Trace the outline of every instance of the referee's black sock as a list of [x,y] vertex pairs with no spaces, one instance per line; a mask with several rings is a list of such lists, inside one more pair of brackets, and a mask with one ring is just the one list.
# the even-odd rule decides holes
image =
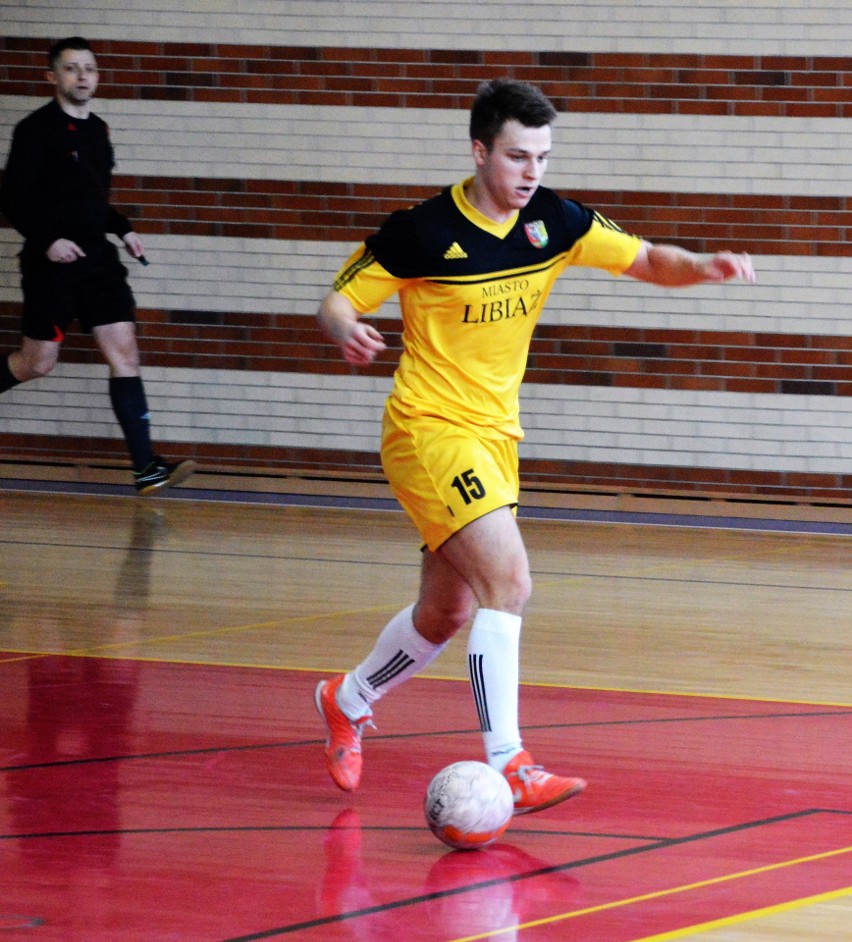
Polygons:
[[8,356],[0,359],[0,394],[8,390],[21,383],[12,373],[8,363]]
[[111,377],[109,383],[110,398],[114,412],[124,434],[135,472],[141,472],[150,464],[154,457],[150,434],[148,407],[141,377]]

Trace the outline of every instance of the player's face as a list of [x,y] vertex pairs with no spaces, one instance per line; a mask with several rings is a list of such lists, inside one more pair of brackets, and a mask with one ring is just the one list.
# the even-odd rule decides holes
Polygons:
[[504,124],[490,151],[479,141],[473,142],[473,154],[477,169],[478,196],[487,208],[479,207],[482,212],[498,221],[504,221],[529,202],[539,185],[546,168],[551,148],[551,129],[549,125],[536,128],[527,127],[512,118]]
[[96,92],[99,76],[95,57],[91,51],[67,49],[60,54],[47,78],[56,87],[56,94],[61,103],[73,107],[81,107],[87,105]]

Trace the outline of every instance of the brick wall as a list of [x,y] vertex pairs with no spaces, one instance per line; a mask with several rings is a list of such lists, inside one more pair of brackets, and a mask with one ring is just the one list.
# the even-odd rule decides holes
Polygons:
[[[232,43],[136,42],[103,39],[96,45],[104,90],[100,97],[179,101],[249,103],[285,105],[468,109],[472,93],[483,75],[500,73],[541,86],[561,111],[843,118],[852,116],[852,88],[849,59],[843,56],[733,55],[508,50],[237,45]],[[43,93],[43,43],[30,37],[7,37],[4,42],[4,75],[0,86],[5,94],[38,95]]]
[[[398,308],[389,303],[376,320],[390,349],[370,371],[350,369],[315,328],[313,313],[342,259],[391,210],[423,198],[470,172],[465,113],[479,80],[498,73],[541,84],[560,110],[548,184],[597,208],[630,231],[704,252],[724,247],[753,252],[760,272],[758,286],[710,287],[673,293],[580,271],[559,282],[536,333],[522,395],[527,437],[521,448],[524,480],[549,486],[729,493],[821,500],[848,500],[852,451],[852,319],[846,301],[850,272],[848,118],[852,94],[852,61],[841,54],[852,28],[841,16],[832,33],[816,30],[812,4],[779,4],[788,20],[799,11],[797,55],[766,21],[751,26],[751,54],[739,35],[735,54],[720,54],[712,29],[687,38],[660,13],[654,38],[621,36],[622,20],[597,18],[574,50],[555,38],[550,48],[505,48],[484,31],[471,50],[456,48],[459,35],[423,32],[420,41],[370,45],[367,22],[322,46],[292,41],[270,26],[267,43],[255,35],[251,4],[233,4],[242,32],[198,21],[191,44],[136,24],[134,3],[123,26],[98,10],[99,29],[88,29],[103,74],[96,111],[110,122],[119,159],[113,201],[135,221],[153,265],[130,272],[137,299],[146,383],[163,449],[197,455],[206,465],[272,473],[295,469],[376,474],[379,419],[399,348]],[[0,398],[0,457],[123,462],[123,448],[105,396],[104,370],[87,337],[70,336],[55,374]],[[47,35],[80,31],[39,22],[35,12],[0,37],[0,134],[6,149],[13,123],[45,99],[44,56]],[[14,267],[18,236],[0,227],[0,351],[15,344],[20,301]],[[628,16],[633,4],[609,4],[610,10]],[[577,4],[564,7],[567,26]]]

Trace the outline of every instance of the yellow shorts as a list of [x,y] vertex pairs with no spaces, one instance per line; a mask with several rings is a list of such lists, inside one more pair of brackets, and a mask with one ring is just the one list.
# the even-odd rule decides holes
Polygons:
[[519,488],[517,441],[509,439],[490,440],[478,437],[475,432],[432,417],[408,418],[389,400],[384,414],[381,453],[383,467],[393,492],[414,523],[428,548],[434,552],[451,536],[470,522],[500,507],[517,505]]

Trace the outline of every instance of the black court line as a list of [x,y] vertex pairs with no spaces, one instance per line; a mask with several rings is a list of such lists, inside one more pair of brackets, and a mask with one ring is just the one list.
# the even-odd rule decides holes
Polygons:
[[[323,738],[308,740],[284,741],[256,744],[202,747],[192,749],[83,758],[24,764],[0,767],[0,772],[22,772],[50,768],[72,767],[104,763],[169,759],[195,756],[321,746],[326,742]],[[551,724],[525,725],[521,730],[558,730],[642,725],[689,724],[707,722],[757,721],[769,719],[797,719],[852,716],[852,709],[840,708],[828,710],[775,713],[736,714],[626,719]],[[376,734],[369,737],[370,742],[382,742],[480,734],[480,729],[470,728],[387,734]]]
[[0,913],[0,932],[15,932],[22,930],[34,929],[44,925],[45,920],[41,917],[22,915]]
[[[55,549],[85,550],[151,556],[156,554],[219,559],[273,560],[283,563],[323,563],[344,566],[420,569],[421,563],[419,556],[412,555],[408,561],[378,559],[374,560],[314,555],[309,557],[293,555],[249,552],[242,552],[163,547],[155,545],[143,547],[114,544],[73,543],[48,540],[0,539],[0,545]],[[530,571],[532,576],[560,579],[578,579],[616,582],[661,583],[676,585],[691,585],[737,587],[794,591],[851,593],[852,587],[810,585],[802,583],[777,583],[649,575],[544,570],[532,567]]]
[[55,549],[101,551],[114,553],[139,554],[146,556],[156,554],[219,559],[273,560],[281,562],[332,563],[338,565],[345,565],[395,567],[420,569],[420,555],[415,556],[413,551],[410,561],[378,560],[367,560],[335,557],[283,555],[268,553],[225,551],[182,548],[173,548],[154,545],[144,547],[118,544],[100,544],[77,542],[73,543],[50,540],[25,540],[0,538],[0,545]]
[[[622,840],[642,840],[641,846],[622,849],[502,877],[489,879],[454,888],[419,895],[326,917],[314,919],[227,939],[221,942],[250,942],[396,910],[407,907],[503,885],[516,883],[665,849],[818,815],[852,816],[852,812],[838,809],[811,808],[674,838],[640,837],[607,834],[593,835],[586,832],[551,830],[541,833],[556,837],[572,836]],[[206,826],[197,828],[151,828],[34,833],[30,834],[0,835],[0,840],[17,840],[113,836],[213,833],[244,833],[330,831],[331,827],[279,826],[244,826],[214,827]],[[378,826],[359,829],[386,833],[390,831],[423,832],[421,827],[390,828]]]
[[[66,831],[19,833],[0,834],[0,841],[21,841],[67,839],[91,837],[125,837],[155,835],[227,834],[282,833],[302,833],[353,830],[383,834],[392,833],[407,833],[422,834],[426,825],[421,826],[388,826],[380,825],[343,828],[326,825],[241,825],[222,826],[208,825],[195,827],[185,826],[102,829],[82,829]],[[523,833],[557,838],[574,837],[627,841],[662,842],[674,839],[653,835],[638,835],[553,829],[546,830],[525,828]],[[844,814],[846,812],[830,810],[830,813]]]
[[[651,512],[535,507],[521,503],[517,511],[520,518],[674,527],[724,529],[804,534],[852,536],[852,523],[757,518],[719,515],[695,515]],[[235,503],[253,505],[288,506],[366,510],[403,513],[395,498],[229,491],[216,489],[177,488],[144,500],[223,503]],[[131,497],[130,486],[76,482],[33,481],[24,479],[0,479],[0,490],[83,495]]]
[[501,878],[491,879],[457,888],[432,892],[330,916],[277,927],[236,937],[230,937],[220,942],[253,942],[368,916],[376,915],[449,897],[507,884],[513,884],[549,875],[577,870],[594,865],[702,841],[817,815],[834,814],[830,809],[807,809],[772,817],[697,833],[683,837],[658,840],[633,848],[629,848],[579,859]]

